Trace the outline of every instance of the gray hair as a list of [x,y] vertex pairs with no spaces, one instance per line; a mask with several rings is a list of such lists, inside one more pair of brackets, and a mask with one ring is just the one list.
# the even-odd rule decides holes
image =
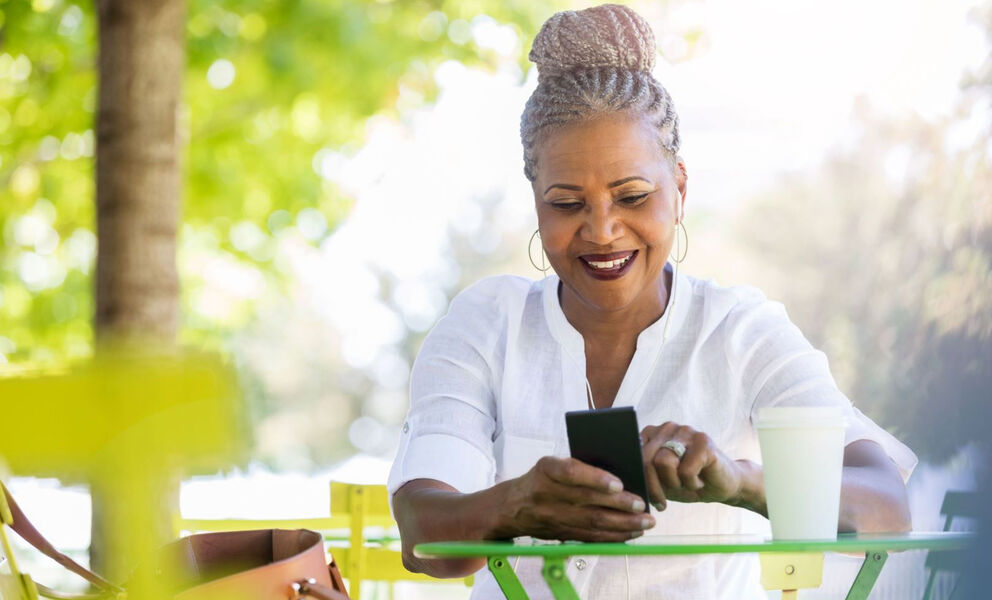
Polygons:
[[674,164],[680,144],[677,115],[670,95],[652,75],[656,54],[655,38],[648,23],[629,7],[607,4],[579,11],[558,12],[545,22],[534,41],[529,58],[538,67],[538,85],[528,101],[521,118],[521,138],[524,150],[524,173],[530,181],[536,180],[536,147],[545,135],[568,124],[612,113],[626,113],[643,119],[657,129],[659,144],[667,159]]

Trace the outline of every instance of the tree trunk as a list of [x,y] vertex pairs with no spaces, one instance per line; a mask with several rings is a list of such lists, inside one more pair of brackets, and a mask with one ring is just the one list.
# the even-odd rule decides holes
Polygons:
[[[181,207],[181,185],[177,118],[185,60],[185,0],[97,0],[99,43],[99,107],[97,116],[96,189],[97,236],[95,331],[98,351],[113,343],[167,352],[174,344],[179,318],[179,288],[176,264],[176,239]],[[113,521],[106,512],[105,494],[94,481],[91,564],[119,581],[129,557],[115,556],[105,524]],[[162,525],[168,527],[168,506],[163,506]],[[163,505],[173,503],[176,498],[167,498]]]

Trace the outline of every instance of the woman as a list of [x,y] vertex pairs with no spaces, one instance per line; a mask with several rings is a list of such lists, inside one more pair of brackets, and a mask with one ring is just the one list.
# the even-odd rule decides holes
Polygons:
[[[508,276],[485,279],[461,293],[424,343],[412,373],[410,411],[389,483],[408,568],[441,577],[465,576],[485,566],[482,560],[419,560],[412,555],[412,546],[425,541],[511,538],[519,536],[590,541],[625,541],[643,534],[754,533],[767,532],[762,474],[753,420],[759,409],[773,405],[833,405],[843,407],[848,417],[839,529],[846,531],[906,531],[910,526],[904,483],[916,461],[912,452],[857,411],[835,386],[824,356],[812,348],[781,308],[751,288],[724,288],[677,272],[688,240],[682,240],[688,169],[678,155],[678,120],[669,93],[650,75],[656,52],[652,31],[643,19],[626,7],[606,5],[582,11],[558,13],[546,22],[529,53],[541,76],[521,119],[526,174],[533,186],[541,243],[555,274],[536,282]],[[587,558],[571,561],[568,573],[582,598],[764,598],[754,556],[719,555],[682,558]],[[607,473],[569,458],[563,415],[568,410],[634,405],[642,425],[643,455],[653,510],[646,515],[642,501]],[[534,598],[546,594],[537,562],[520,560],[517,575]],[[492,578],[484,570],[478,577],[472,598],[502,598]]]

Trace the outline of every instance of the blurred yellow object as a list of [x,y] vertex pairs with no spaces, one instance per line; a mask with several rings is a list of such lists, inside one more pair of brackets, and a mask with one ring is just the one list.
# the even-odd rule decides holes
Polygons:
[[[93,496],[100,496],[108,539],[102,551],[115,572],[123,573],[152,554],[169,539],[167,507],[173,499],[166,497],[172,480],[198,472],[214,472],[246,457],[247,431],[233,371],[216,357],[199,355],[108,354],[63,371],[0,376],[0,457],[15,474],[53,477],[89,483]],[[17,565],[5,545],[8,566]],[[30,586],[22,584],[23,591],[32,599]],[[160,583],[146,589],[161,589]]]
[[[176,518],[175,525],[177,531],[228,531],[270,528],[294,529],[303,528],[324,531],[331,542],[329,550],[348,582],[348,590],[352,600],[360,600],[362,581],[382,581],[392,583],[401,581],[442,583],[447,581],[407,571],[403,565],[397,539],[384,535],[377,538],[366,536],[366,528],[381,528],[388,532],[396,527],[389,508],[386,485],[367,485],[331,482],[330,487],[331,516],[319,518],[267,520],[229,519],[194,519]],[[473,580],[470,576],[463,580],[470,587]]]
[[[0,376],[0,455],[14,473],[89,482],[108,504],[108,527],[114,536],[107,551],[116,560],[125,560],[131,566],[149,556],[178,531],[221,531],[273,528],[302,528],[344,533],[339,539],[344,545],[330,548],[349,583],[351,598],[360,599],[362,581],[441,581],[403,568],[397,539],[365,537],[367,527],[394,529],[386,488],[381,485],[331,484],[331,517],[319,519],[279,520],[221,520],[173,519],[173,531],[161,532],[162,491],[176,478],[198,472],[214,472],[244,459],[248,435],[233,373],[218,358],[206,356],[158,357],[154,360],[117,356],[101,358],[65,371]],[[16,575],[0,580],[2,599],[35,600],[37,592],[30,579],[17,573],[4,536],[4,554],[8,554],[7,567]]]

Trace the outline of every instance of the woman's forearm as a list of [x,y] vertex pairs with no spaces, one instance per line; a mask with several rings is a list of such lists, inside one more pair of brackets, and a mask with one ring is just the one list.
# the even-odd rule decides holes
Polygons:
[[[838,532],[902,532],[912,529],[905,486],[895,466],[880,447],[873,442],[863,440],[854,442],[845,448],[844,463],[842,475]],[[748,509],[767,517],[767,506],[764,489],[762,467],[750,461],[741,460],[736,462],[742,471],[742,483],[740,492],[728,504]]]
[[403,560],[404,566],[412,572],[418,572],[441,578],[463,577],[473,573],[485,565],[484,559],[423,559],[412,555],[415,544],[436,541],[497,539],[514,536],[503,524],[502,509],[505,505],[506,485],[500,484],[486,490],[470,494],[462,494],[442,482],[424,479],[409,482],[397,491],[393,498],[394,513],[401,532]]
[[903,532],[911,530],[912,526],[905,489],[901,481],[888,481],[887,474],[874,468],[845,467],[842,485],[838,531],[843,532]]

